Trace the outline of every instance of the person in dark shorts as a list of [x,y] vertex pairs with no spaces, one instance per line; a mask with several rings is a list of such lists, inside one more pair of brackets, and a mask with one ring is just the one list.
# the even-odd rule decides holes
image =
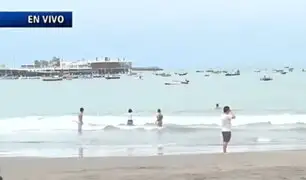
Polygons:
[[84,108],[82,106],[80,109],[80,112],[78,116],[78,132],[81,136],[82,133],[83,119]]
[[133,113],[132,109],[129,109],[128,112],[128,116],[127,125],[129,126],[133,126],[134,125],[133,120],[133,118],[132,113]]
[[162,127],[163,125],[163,116],[160,109],[157,109],[156,119],[156,123],[158,127]]
[[223,113],[221,117],[221,128],[223,140],[223,153],[225,153],[227,152],[227,148],[229,141],[230,143],[231,137],[231,125],[232,127],[231,121],[236,118],[234,114],[230,109],[230,107],[229,106],[225,106],[223,109]]

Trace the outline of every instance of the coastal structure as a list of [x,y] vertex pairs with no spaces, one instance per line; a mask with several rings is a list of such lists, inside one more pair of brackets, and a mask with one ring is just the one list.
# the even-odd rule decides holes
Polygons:
[[37,60],[30,64],[24,64],[19,68],[8,68],[4,66],[0,66],[0,76],[48,76],[66,74],[73,74],[77,75],[82,74],[112,74],[127,73],[135,70],[135,71],[139,70],[150,71],[163,70],[157,67],[152,68],[140,67],[132,68],[132,62],[127,60],[118,58],[116,59],[112,59],[108,57],[101,58],[97,58],[94,60],[84,60],[86,59],[75,61],[69,61],[65,60],[55,57],[53,57],[51,61],[41,60]]
[[113,74],[126,73],[130,71],[131,71],[132,67],[132,62],[120,61],[95,61],[90,63],[90,66],[92,70],[100,74]]
[[32,64],[25,64],[18,68],[12,68],[0,67],[0,75],[5,76],[3,75],[20,76],[46,76],[58,74],[108,74],[125,73],[130,71],[132,67],[132,62],[128,61],[123,61],[119,59],[114,60],[107,57],[103,59],[104,60],[97,58],[93,60],[66,61],[58,59],[53,60],[49,61],[36,61]]

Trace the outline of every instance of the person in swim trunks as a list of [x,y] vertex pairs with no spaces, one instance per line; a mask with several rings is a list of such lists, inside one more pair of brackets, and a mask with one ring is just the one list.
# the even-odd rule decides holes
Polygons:
[[157,110],[156,119],[156,123],[158,127],[162,127],[163,125],[163,116],[160,109]]
[[80,112],[78,116],[78,132],[81,136],[82,132],[83,120],[83,115],[84,109],[82,106],[80,109]]
[[132,113],[133,113],[132,109],[129,109],[128,112],[128,116],[127,125],[131,126],[135,125],[133,124],[133,120]]
[[223,114],[221,116],[221,128],[223,140],[223,153],[225,153],[227,152],[227,148],[229,141],[230,143],[231,137],[231,129],[232,125],[231,121],[236,118],[236,117],[232,111],[231,111],[229,106],[225,106],[223,109]]

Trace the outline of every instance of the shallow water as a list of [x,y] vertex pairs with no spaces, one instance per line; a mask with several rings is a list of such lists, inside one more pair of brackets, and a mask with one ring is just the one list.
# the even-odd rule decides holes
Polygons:
[[[177,79],[182,79],[182,77],[175,77],[165,78],[154,76],[149,73],[144,75],[144,80],[139,80],[126,76],[119,80],[106,80],[102,79],[65,81],[59,82],[44,82],[40,80],[1,80],[0,97],[2,102],[0,120],[0,154],[7,156],[77,156],[81,153],[85,156],[132,155],[154,155],[158,153],[170,154],[185,153],[203,153],[220,152],[221,136],[219,126],[220,122],[219,118],[220,110],[213,109],[215,104],[230,105],[237,115],[237,119],[233,121],[233,137],[229,151],[245,151],[291,149],[303,149],[306,139],[306,115],[304,107],[306,87],[306,83],[301,76],[306,74],[295,72],[286,75],[272,74],[275,81],[267,82],[259,82],[260,74],[242,71],[242,75],[237,77],[227,77],[220,75],[215,75],[207,77],[200,73],[191,73],[186,77],[191,81],[191,85],[171,86],[166,86],[162,83]],[[78,136],[76,132],[77,126],[76,122],[78,110],[81,106],[85,108],[84,123],[84,132],[82,136]],[[156,108],[161,108],[164,114],[165,127],[159,129],[153,125]],[[128,108],[133,108],[136,127],[127,127],[123,125],[126,121],[126,112]]]

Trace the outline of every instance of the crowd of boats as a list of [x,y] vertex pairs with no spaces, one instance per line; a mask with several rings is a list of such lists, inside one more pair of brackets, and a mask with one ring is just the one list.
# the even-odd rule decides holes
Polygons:
[[67,74],[69,75],[65,75],[59,76],[61,75],[47,76],[33,76],[29,77],[23,76],[17,76],[5,75],[0,77],[0,79],[5,80],[15,80],[22,79],[20,80],[33,79],[31,80],[39,79],[43,81],[61,81],[65,80],[82,79],[92,79],[97,78],[114,79],[120,79],[120,75],[110,75],[92,74],[85,74],[79,75]]
[[[122,75],[133,76],[137,79],[142,80],[143,80],[143,76],[142,73],[132,72],[127,73],[129,74],[69,74],[50,76],[45,77],[43,76],[31,76],[33,77],[16,76],[8,75],[0,76],[0,79],[6,80],[27,79],[39,79],[43,81],[58,81],[78,79],[86,79],[103,78],[108,80],[119,79],[120,79]],[[167,78],[168,81],[164,82],[164,85],[186,85],[190,83],[189,79],[185,78],[188,73],[189,72],[176,72],[172,73],[162,72],[154,72],[153,75],[162,77],[169,77],[175,76],[176,77],[172,80],[170,81],[169,82],[169,78]],[[209,69],[207,70],[198,70],[194,72],[199,73],[204,73],[204,77],[208,77],[214,74],[220,74],[226,76],[241,76],[240,71],[239,69],[229,72],[230,71],[220,70]],[[285,67],[281,69],[273,69],[272,72],[274,73],[278,73],[284,75],[288,73],[293,72],[294,68],[289,67]],[[266,74],[259,79],[261,81],[271,81],[274,79]],[[265,69],[261,69],[263,70],[256,70],[253,72],[257,73],[266,72],[269,70]],[[302,69],[302,72],[306,72],[306,70]],[[177,80],[177,79],[181,79],[182,80]],[[176,78],[179,77],[181,78]]]

